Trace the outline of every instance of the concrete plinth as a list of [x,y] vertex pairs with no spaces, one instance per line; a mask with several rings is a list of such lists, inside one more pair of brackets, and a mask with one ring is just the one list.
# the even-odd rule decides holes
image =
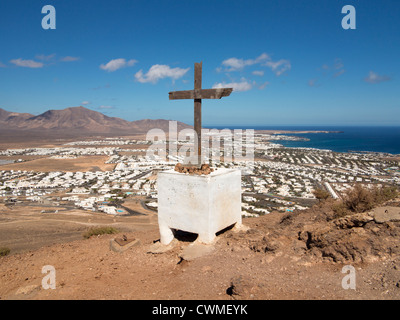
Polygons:
[[238,226],[242,224],[241,215],[241,170],[218,169],[208,175],[190,175],[177,172],[173,170],[165,171],[158,173],[157,183],[158,193],[158,218],[161,240],[161,244],[168,244],[174,239],[173,229],[180,230],[199,234],[198,241],[205,243],[211,243],[214,239],[217,232],[234,224]]

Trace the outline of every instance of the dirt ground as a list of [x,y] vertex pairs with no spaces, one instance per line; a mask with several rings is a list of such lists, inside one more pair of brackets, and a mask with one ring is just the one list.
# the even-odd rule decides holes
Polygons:
[[[129,207],[132,207],[142,214],[137,216],[113,216],[102,213],[92,213],[82,210],[70,210],[64,211],[62,207],[16,206],[11,209],[3,205],[0,205],[0,247],[6,247],[10,249],[12,254],[19,253],[33,250],[59,243],[65,243],[71,241],[83,239],[82,235],[88,228],[98,226],[112,226],[124,232],[130,232],[138,230],[146,230],[150,228],[154,228],[157,222],[157,218],[153,212],[148,210],[147,211],[133,200],[131,200]],[[56,208],[59,213],[54,213]],[[48,213],[42,213],[43,210]]]
[[[159,233],[155,215],[135,217],[96,217],[76,214],[57,219],[52,215],[25,217],[27,222],[17,223],[22,214],[14,219],[10,213],[1,213],[0,245],[5,244],[8,238],[13,237],[11,230],[23,240],[20,233],[25,233],[26,241],[38,244],[27,251],[23,250],[0,258],[0,299],[183,299],[239,300],[244,299],[400,299],[400,222],[372,218],[368,214],[328,220],[329,211],[322,206],[316,206],[310,210],[289,214],[274,212],[263,217],[242,219],[245,227],[240,230],[230,229],[220,233],[213,245],[203,245],[195,243],[195,235],[179,234],[171,247],[162,253],[151,253],[158,245]],[[110,241],[117,235],[105,235],[84,239],[78,235],[90,225],[111,225],[121,229],[119,236],[125,235],[130,239],[139,239],[140,243],[121,253],[110,251]],[[41,272],[44,265],[52,265],[56,271],[56,289],[45,289],[40,285],[44,276]],[[349,273],[342,273],[342,268],[349,265],[354,267],[356,289],[343,289],[342,282]],[[191,260],[184,255],[185,250],[195,246],[206,247],[205,253]],[[52,239],[57,232],[46,233],[47,228],[52,229],[52,223],[57,223],[60,236],[54,245],[52,241],[39,243],[40,238]],[[12,227],[13,222],[20,229]]]
[[74,159],[56,159],[46,158],[36,159],[24,162],[1,165],[0,170],[17,170],[36,171],[43,172],[66,171],[75,172],[79,171],[83,172],[90,171],[109,171],[114,170],[115,164],[105,164],[105,161],[110,157],[104,156],[85,156]]

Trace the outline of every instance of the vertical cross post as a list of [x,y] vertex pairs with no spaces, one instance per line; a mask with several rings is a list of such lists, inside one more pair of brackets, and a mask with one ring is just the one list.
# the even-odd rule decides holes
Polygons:
[[[197,166],[201,166],[201,130],[202,126],[201,119],[201,110],[202,100],[200,99],[196,99],[195,97],[194,101],[194,129],[197,135]],[[194,84],[195,96],[197,92],[200,97],[200,92],[202,88],[202,62],[198,63],[195,63],[194,78]]]

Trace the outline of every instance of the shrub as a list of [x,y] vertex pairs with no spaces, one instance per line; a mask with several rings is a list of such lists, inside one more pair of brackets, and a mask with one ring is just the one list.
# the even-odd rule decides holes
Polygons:
[[5,247],[0,247],[0,256],[5,256],[9,254],[11,250],[9,248]]
[[97,227],[91,228],[83,234],[84,239],[88,239],[92,236],[94,236],[106,234],[114,234],[119,232],[120,231],[112,227],[107,226],[105,227]]
[[314,195],[319,201],[328,199],[330,195],[329,192],[323,189],[315,189],[313,192]]
[[380,203],[396,198],[398,195],[398,189],[394,186],[385,186],[387,187],[377,188],[374,190],[376,201]]
[[338,218],[343,217],[351,213],[351,212],[343,201],[337,201],[339,202],[335,202],[332,206],[332,209],[335,215],[334,214],[334,218]]
[[365,188],[359,184],[356,184],[354,188],[347,192],[344,198],[344,202],[346,206],[350,211],[358,213],[367,211],[372,209],[376,204],[376,199],[375,192],[369,190]]
[[382,188],[376,187],[370,190],[366,188],[359,184],[356,184],[353,189],[349,190],[344,196],[342,202],[335,203],[332,208],[338,218],[352,213],[360,213],[368,211],[379,205],[380,205],[386,201],[396,198],[398,195],[398,190],[395,186],[381,187]]

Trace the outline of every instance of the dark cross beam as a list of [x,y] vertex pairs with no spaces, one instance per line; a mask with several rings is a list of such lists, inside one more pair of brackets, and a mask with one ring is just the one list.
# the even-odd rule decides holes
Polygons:
[[194,90],[178,91],[169,92],[169,100],[186,99],[194,99],[194,129],[197,135],[198,143],[198,155],[197,166],[201,166],[201,109],[202,99],[220,99],[223,97],[229,96],[234,88],[202,89],[202,62],[198,63],[195,63],[194,70]]

